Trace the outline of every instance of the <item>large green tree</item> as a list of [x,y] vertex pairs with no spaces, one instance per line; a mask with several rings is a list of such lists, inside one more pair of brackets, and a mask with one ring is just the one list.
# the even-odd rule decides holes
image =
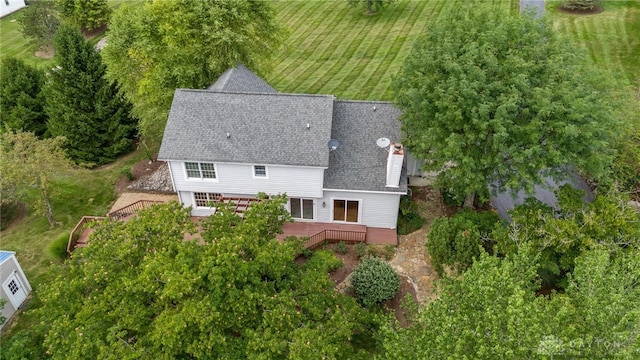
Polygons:
[[48,130],[52,136],[65,136],[67,140],[65,147],[70,157],[78,163],[99,165],[109,162],[129,150],[135,131],[136,121],[130,114],[132,106],[118,91],[117,85],[107,80],[105,76],[106,69],[97,50],[83,38],[79,30],[68,25],[62,25],[55,37],[56,56],[55,57],[56,67],[49,72],[49,79],[44,90],[46,98],[46,111],[49,117]]
[[135,113],[141,118],[140,129],[146,139],[157,141],[161,138],[173,94],[176,88],[203,88],[214,82],[220,74],[230,67],[241,63],[262,74],[270,68],[270,59],[281,43],[281,31],[275,20],[275,13],[268,1],[219,0],[185,1],[152,0],[135,7],[121,6],[113,15],[107,36],[109,45],[102,51],[111,78],[120,82],[125,93],[135,106]]
[[362,355],[354,344],[358,338],[370,338],[366,314],[354,299],[338,293],[327,274],[336,264],[337,259],[328,252],[318,258],[314,256],[301,266],[294,261],[302,246],[298,240],[278,241],[273,235],[287,218],[285,209],[286,197],[279,196],[253,205],[240,221],[231,208],[221,207],[220,213],[201,223],[205,242],[185,241],[183,234],[196,231],[187,209],[176,203],[157,206],[139,213],[137,218],[124,222],[107,222],[98,226],[87,248],[76,250],[72,260],[59,269],[56,279],[41,289],[42,308],[37,311],[47,334],[44,346],[53,358],[121,358],[125,359],[184,358],[204,359],[225,358],[357,358]]
[[502,259],[484,254],[459,278],[442,281],[440,296],[420,312],[415,311],[410,327],[402,328],[397,323],[383,328],[385,358],[398,359],[464,359],[531,359],[574,358],[597,359],[607,358],[636,359],[640,348],[640,312],[638,279],[640,266],[640,252],[633,250],[612,259],[606,250],[588,250],[577,258],[575,270],[570,279],[566,293],[547,296],[536,296],[539,280],[536,275],[536,256],[534,247],[528,251]]
[[414,156],[424,159],[426,169],[439,171],[440,184],[469,199],[477,192],[486,192],[487,184],[494,184],[500,189],[532,189],[534,184],[541,183],[544,176],[562,177],[566,171],[564,167],[569,164],[596,178],[607,174],[613,154],[610,147],[618,120],[612,115],[606,79],[585,63],[585,57],[566,40],[559,37],[546,19],[535,19],[531,11],[517,17],[488,4],[468,2],[461,6],[453,8],[431,23],[422,37],[418,39],[395,83],[396,102],[403,111],[401,119],[407,146]]
[[47,125],[46,126],[47,117],[43,109],[44,103],[44,98],[42,95],[42,90],[45,80],[44,72],[34,67],[29,66],[22,61],[14,58],[7,58],[2,61],[2,70],[0,74],[0,132],[10,129],[16,131],[20,130],[33,132],[39,137],[43,136],[46,131]]
[[539,273],[547,285],[566,288],[567,275],[573,272],[576,258],[585,251],[600,249],[605,249],[614,257],[631,249],[640,251],[640,216],[637,211],[627,203],[628,199],[619,194],[603,194],[597,197],[594,202],[586,204],[582,200],[583,193],[566,186],[557,192],[559,200],[558,210],[533,201],[518,207],[512,213],[512,223],[507,227],[495,231],[492,235],[497,243],[495,249],[496,253],[506,255],[519,252],[521,247],[533,246],[540,255]]
[[108,5],[107,0],[56,0],[56,5],[63,19],[85,31],[91,31],[107,24],[111,13],[111,9]]
[[49,48],[53,47],[53,39],[60,22],[58,18],[58,13],[54,2],[47,0],[32,1],[26,9],[22,10],[22,15],[17,19],[21,26],[21,30],[23,35],[31,40],[35,44],[37,48]]
[[10,130],[2,134],[0,140],[0,190],[0,201],[5,202],[13,202],[27,198],[25,194],[35,189],[39,192],[32,204],[37,213],[45,215],[51,226],[55,225],[54,215],[51,200],[56,194],[55,180],[63,176],[72,175],[73,167],[71,161],[67,158],[62,147],[65,139],[61,137],[40,140],[32,132],[14,132]]

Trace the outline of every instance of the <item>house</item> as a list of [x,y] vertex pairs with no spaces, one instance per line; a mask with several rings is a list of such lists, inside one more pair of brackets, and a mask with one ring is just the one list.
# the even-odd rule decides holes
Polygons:
[[23,8],[26,7],[25,1],[23,0],[0,0],[0,18],[10,14]]
[[243,65],[228,70],[211,86],[204,90],[176,89],[158,158],[168,163],[174,188],[183,206],[192,206],[192,216],[207,216],[215,211],[215,202],[233,198],[235,202],[253,198],[260,192],[271,194],[286,193],[289,198],[288,209],[296,222],[322,224],[332,228],[342,225],[358,225],[372,231],[376,229],[394,230],[390,239],[367,239],[367,242],[396,243],[395,231],[400,197],[408,192],[404,151],[400,143],[401,131],[398,119],[401,112],[388,102],[339,100],[330,95],[290,94],[279,93]]
[[32,288],[16,258],[15,252],[0,250],[0,281],[1,285],[0,292],[0,298],[6,300],[1,316],[6,319],[10,319],[25,301]]

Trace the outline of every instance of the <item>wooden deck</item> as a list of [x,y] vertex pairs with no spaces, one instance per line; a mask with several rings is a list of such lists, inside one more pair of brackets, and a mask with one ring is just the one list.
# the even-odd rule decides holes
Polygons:
[[282,226],[283,233],[278,235],[278,239],[283,239],[288,236],[307,237],[311,238],[315,235],[324,231],[334,231],[352,233],[361,233],[366,244],[388,244],[397,245],[398,239],[396,229],[369,227],[364,225],[354,224],[321,223],[317,222],[294,222],[292,223],[286,223]]

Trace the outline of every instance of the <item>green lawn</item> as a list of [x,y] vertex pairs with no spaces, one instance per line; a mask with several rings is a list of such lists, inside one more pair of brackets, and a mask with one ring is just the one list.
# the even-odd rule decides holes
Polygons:
[[[330,94],[346,99],[391,100],[392,94],[390,88],[391,81],[402,65],[404,58],[411,49],[413,41],[424,31],[429,21],[441,12],[467,0],[401,0],[374,16],[364,15],[362,10],[348,7],[345,1],[290,1],[285,0],[275,2],[279,21],[291,31],[283,50],[277,59],[273,70],[267,81],[279,91],[297,93]],[[496,0],[497,6],[509,8],[513,14],[519,10],[517,0]]]
[[[55,185],[57,193],[53,195],[52,204],[55,220],[61,224],[51,228],[44,215],[35,215],[33,209],[28,210],[27,216],[18,223],[1,233],[0,248],[4,250],[16,251],[18,259],[27,276],[36,289],[40,282],[45,280],[49,263],[59,261],[47,251],[51,242],[70,231],[84,215],[103,216],[107,213],[115,198],[114,186],[124,168],[130,168],[132,164],[146,157],[141,150],[120,159],[114,163],[95,170],[85,170],[73,176],[56,180]],[[34,191],[33,196],[38,196]]]
[[17,20],[21,15],[22,10],[0,19],[0,57],[2,58],[13,57],[21,59],[31,65],[37,65],[48,66],[52,64],[52,60],[39,58],[35,56],[36,46],[26,40],[20,30],[20,25]]
[[563,13],[557,10],[558,1],[547,2],[547,10],[551,18],[560,32],[570,37],[573,41],[586,50],[591,60],[600,67],[609,71],[623,81],[636,87],[640,86],[640,1],[634,0],[603,1],[603,12],[591,15],[574,15]]
[[[52,59],[46,59],[35,56],[36,47],[27,40],[22,34],[20,30],[20,25],[17,20],[22,15],[23,9],[12,14],[0,19],[0,59],[10,57],[20,58],[29,64],[44,67],[50,67],[54,64]],[[141,2],[141,0],[108,0],[109,6],[113,9],[117,9],[122,3]]]

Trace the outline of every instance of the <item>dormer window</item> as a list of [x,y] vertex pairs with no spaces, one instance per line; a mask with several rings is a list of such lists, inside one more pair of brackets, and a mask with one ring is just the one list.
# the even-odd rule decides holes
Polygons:
[[188,180],[189,179],[217,179],[215,167],[215,164],[211,163],[186,162],[185,162],[185,167]]
[[267,170],[265,165],[254,165],[253,167],[254,173],[254,177],[259,178],[267,178]]

